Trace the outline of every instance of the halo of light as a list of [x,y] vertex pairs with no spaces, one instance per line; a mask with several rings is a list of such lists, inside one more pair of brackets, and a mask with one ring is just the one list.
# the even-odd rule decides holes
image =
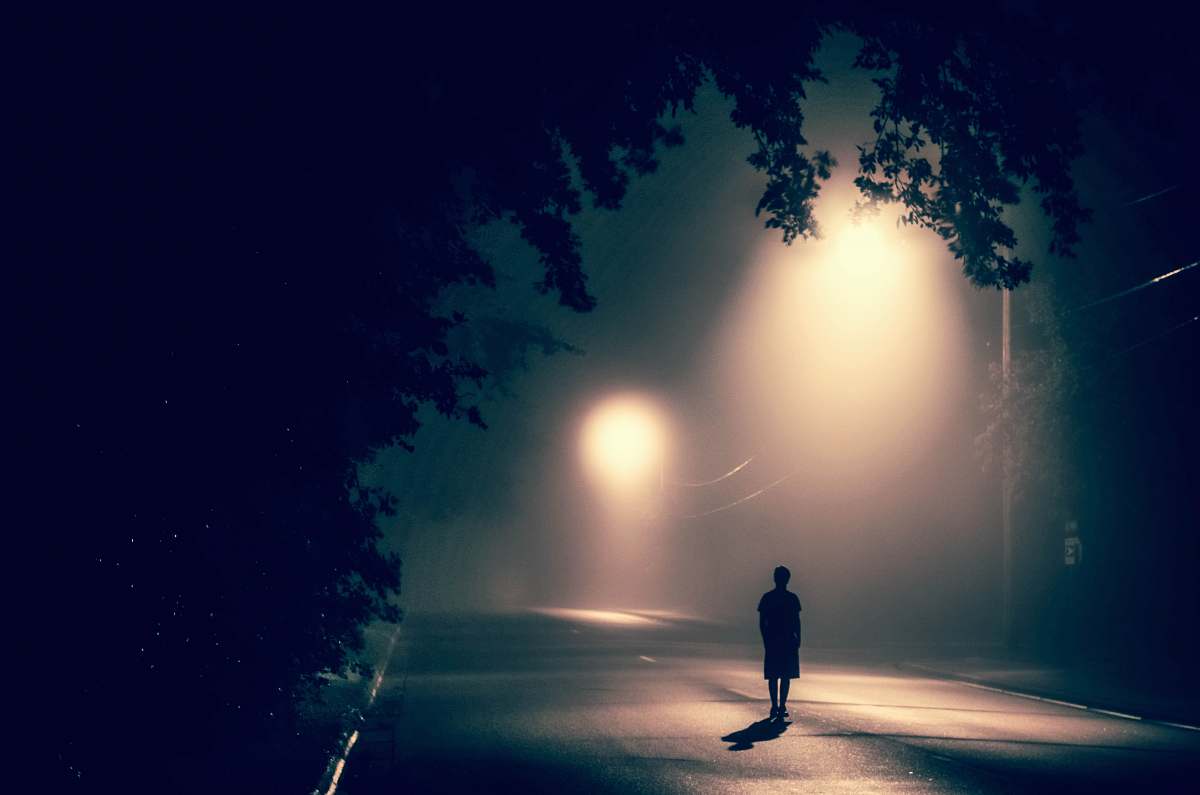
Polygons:
[[958,278],[940,241],[925,230],[898,224],[895,208],[882,208],[878,215],[852,220],[847,216],[855,194],[830,195],[819,209],[826,236],[789,249],[770,239],[756,252],[744,294],[725,323],[726,331],[715,352],[716,376],[746,435],[771,441],[771,450],[792,449],[792,460],[806,463],[805,483],[819,489],[852,491],[865,481],[911,466],[938,437],[964,386],[967,354],[961,304],[955,293]]
[[651,400],[641,396],[628,394],[607,398],[590,411],[584,422],[580,439],[583,463],[589,475],[617,491],[627,491],[650,485],[657,488],[666,452],[667,429],[663,414]]

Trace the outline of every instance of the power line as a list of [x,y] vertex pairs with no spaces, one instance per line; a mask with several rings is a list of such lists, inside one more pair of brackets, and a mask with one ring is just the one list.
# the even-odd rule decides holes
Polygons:
[[1200,260],[1197,260],[1134,286],[1075,308],[1072,312],[1077,312],[1110,302],[1159,283],[1188,270],[1200,265]]
[[730,509],[749,501],[772,489],[792,477],[799,472],[799,468],[797,468],[765,486],[747,495],[732,502],[710,510],[699,513],[680,516],[679,519],[695,519],[704,517]]
[[1126,207],[1131,206],[1151,200],[1177,189],[1179,186],[1176,184],[1155,192],[1125,203],[1120,206]]
[[1188,319],[1151,337],[1112,354],[1114,358],[1130,352],[1134,350],[1157,341],[1168,335],[1197,321],[1200,320],[1200,315],[1196,315]]
[[695,488],[711,485],[722,481],[732,476],[747,466],[756,456],[752,456],[743,462],[724,474],[711,480],[694,482],[684,481],[671,481],[671,485]]
[[1088,376],[1079,382],[1078,389],[1082,392],[1088,392],[1099,384],[1101,378],[1110,373],[1122,364],[1124,355],[1140,348],[1158,341],[1171,334],[1200,320],[1200,313],[1152,336],[1120,350],[1106,355],[1099,361],[1081,367],[1081,374]]

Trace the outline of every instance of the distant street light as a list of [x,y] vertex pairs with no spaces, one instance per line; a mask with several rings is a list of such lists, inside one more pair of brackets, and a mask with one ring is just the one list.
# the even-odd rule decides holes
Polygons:
[[581,436],[581,454],[588,473],[614,491],[624,493],[643,491],[651,484],[659,490],[667,449],[667,423],[663,414],[653,402],[642,396],[625,394],[609,397],[593,408],[585,420]]

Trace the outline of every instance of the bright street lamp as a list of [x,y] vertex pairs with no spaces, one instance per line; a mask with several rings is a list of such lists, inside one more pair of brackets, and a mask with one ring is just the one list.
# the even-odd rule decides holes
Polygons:
[[642,490],[651,482],[659,487],[667,449],[667,424],[663,414],[653,402],[643,396],[627,394],[607,398],[592,409],[585,420],[580,439],[583,462],[589,474],[614,491],[626,493]]

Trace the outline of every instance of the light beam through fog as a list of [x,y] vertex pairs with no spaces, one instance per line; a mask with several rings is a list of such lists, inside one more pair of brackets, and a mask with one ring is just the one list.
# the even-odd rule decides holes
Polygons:
[[659,545],[654,534],[658,527],[654,506],[661,501],[664,473],[668,465],[670,432],[667,414],[654,400],[643,394],[623,392],[607,395],[589,409],[583,419],[578,439],[583,472],[594,489],[595,504],[584,514],[589,514],[585,559],[582,586],[605,605],[630,607],[641,586],[654,578],[654,558]]
[[772,440],[772,458],[805,464],[812,482],[824,489],[850,490],[897,467],[906,466],[935,433],[944,408],[960,389],[964,376],[961,310],[952,295],[944,256],[935,256],[936,239],[920,230],[896,226],[894,215],[885,212],[856,224],[848,217],[853,195],[848,191],[827,196],[818,207],[826,237],[787,248],[771,245],[760,250],[745,294],[726,324],[725,338],[718,346],[719,378],[736,390],[734,404],[749,438]]

